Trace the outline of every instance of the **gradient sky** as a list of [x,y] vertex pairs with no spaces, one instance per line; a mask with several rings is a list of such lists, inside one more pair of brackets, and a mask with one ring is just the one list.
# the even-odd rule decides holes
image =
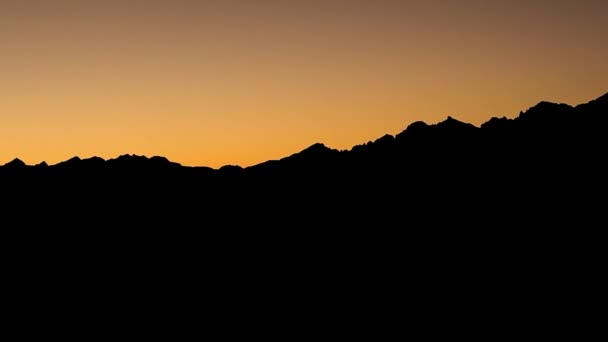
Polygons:
[[292,154],[318,141],[336,149],[347,149],[387,134],[397,134],[415,120],[436,123],[450,116],[479,126],[493,116],[513,116],[542,100],[578,104],[608,93],[608,1],[569,0],[455,1],[357,1],[272,1],[268,0],[220,1],[129,1],[0,0],[0,165],[17,157],[32,165],[46,160],[50,165],[74,156],[114,158],[122,154],[161,155],[182,164],[217,167],[228,164],[247,166]]

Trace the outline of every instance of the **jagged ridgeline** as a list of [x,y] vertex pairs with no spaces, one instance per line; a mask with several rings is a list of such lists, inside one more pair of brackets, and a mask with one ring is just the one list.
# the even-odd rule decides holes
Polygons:
[[174,282],[178,276],[179,294],[192,277],[203,279],[205,285],[214,279],[229,279],[230,290],[257,279],[277,279],[281,285],[290,271],[296,283],[315,278],[319,285],[338,280],[340,293],[355,283],[376,284],[373,293],[400,293],[404,291],[479,295],[480,288],[496,283],[528,293],[528,284],[549,275],[577,274],[574,279],[597,273],[604,248],[603,230],[606,225],[607,142],[608,94],[579,106],[541,102],[513,119],[493,118],[479,127],[450,118],[437,124],[413,123],[402,132],[340,152],[318,143],[288,157],[245,168],[229,165],[216,170],[204,167],[185,167],[161,157],[124,155],[112,160],[74,158],[56,165],[26,165],[17,159],[0,168],[0,203],[3,236],[25,273],[32,274],[32,265],[43,265],[51,273],[64,264],[76,276],[99,265],[121,274],[140,274],[163,275],[161,282]]
[[[45,175],[62,176],[109,175],[113,176],[130,175],[144,176],[150,174],[168,176],[172,174],[209,176],[215,174],[235,176],[241,174],[253,174],[262,176],[266,173],[270,174],[307,173],[321,174],[335,167],[361,167],[377,170],[385,166],[401,166],[413,169],[424,169],[425,165],[415,164],[416,158],[432,164],[444,164],[448,162],[459,162],[459,167],[465,167],[458,157],[469,157],[468,163],[487,161],[529,162],[543,160],[543,156],[533,155],[544,149],[543,155],[557,153],[563,156],[577,146],[586,148],[578,153],[604,148],[590,143],[602,142],[608,99],[607,94],[595,100],[573,107],[569,105],[541,102],[513,119],[495,117],[478,127],[448,117],[445,121],[430,125],[421,121],[412,123],[402,132],[394,136],[388,134],[375,141],[355,146],[349,151],[334,150],[321,143],[316,143],[304,150],[282,159],[269,161],[245,168],[234,165],[227,165],[217,170],[207,167],[186,167],[158,156],[150,157],[131,155],[123,155],[115,159],[105,160],[98,157],[83,159],[78,157],[53,165],[43,162],[37,165],[27,165],[18,158],[0,167],[0,175],[5,177],[18,175],[35,177]],[[457,172],[458,167],[454,167],[450,172]]]
[[436,124],[414,122],[396,136],[388,135],[345,151],[339,151],[318,143],[302,151],[278,160],[272,160],[246,168],[230,165],[217,169],[206,167],[186,167],[162,157],[126,155],[108,161],[97,157],[86,159],[75,158],[53,165],[27,165],[17,158],[0,168],[0,183],[5,193],[39,202],[65,194],[72,205],[81,206],[85,203],[104,203],[111,206],[121,203],[126,206],[142,203],[149,207],[160,208],[178,207],[186,212],[202,208],[231,208],[242,210],[263,207],[262,211],[251,209],[252,216],[268,210],[279,213],[297,213],[302,217],[319,217],[319,213],[335,214],[341,210],[353,211],[360,215],[383,212],[383,217],[448,210],[458,215],[516,211],[518,207],[530,209],[541,205],[546,210],[577,206],[594,194],[601,197],[605,188],[608,104],[607,94],[595,100],[575,106],[542,102],[512,118],[493,118],[478,127],[450,117]]

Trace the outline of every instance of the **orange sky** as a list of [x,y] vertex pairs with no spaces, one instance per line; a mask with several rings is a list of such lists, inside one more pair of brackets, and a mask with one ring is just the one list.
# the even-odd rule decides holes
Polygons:
[[260,0],[238,1],[51,1],[0,1],[0,165],[17,157],[32,165],[46,160],[50,165],[74,156],[114,158],[122,154],[161,155],[182,164],[218,167],[227,164],[246,166],[290,155],[318,141],[341,150],[389,134],[396,134],[415,120],[435,123],[449,116],[478,125],[497,115],[511,117],[542,100],[575,104],[586,102],[608,92],[608,1],[406,1],[282,1]]

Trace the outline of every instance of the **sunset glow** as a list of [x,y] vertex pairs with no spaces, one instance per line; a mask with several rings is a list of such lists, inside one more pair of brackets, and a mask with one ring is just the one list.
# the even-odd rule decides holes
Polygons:
[[449,116],[478,125],[497,115],[511,117],[542,100],[580,104],[608,92],[608,1],[467,1],[366,1],[256,1],[25,1],[1,1],[0,6],[0,165],[18,157],[29,164],[61,162],[74,156],[113,158],[123,154],[160,155],[184,165],[218,167],[228,164],[247,166],[287,156],[317,142],[342,150],[387,134],[397,134],[415,120],[435,123]]

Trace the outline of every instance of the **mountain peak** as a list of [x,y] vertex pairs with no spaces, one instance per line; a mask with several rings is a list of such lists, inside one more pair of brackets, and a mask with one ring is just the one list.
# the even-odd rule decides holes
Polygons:
[[305,159],[312,159],[325,156],[333,152],[337,152],[336,150],[329,148],[322,143],[316,143],[299,152],[293,154],[288,157],[283,158],[280,160],[291,160],[304,158]]
[[451,116],[447,116],[447,119],[442,122],[439,123],[435,126],[439,126],[451,128],[470,128],[474,127],[472,124],[463,122],[459,120],[455,119]]
[[124,154],[119,156],[114,160],[146,160],[149,159],[145,156],[141,156],[134,154]]
[[16,168],[18,167],[19,168],[27,166],[25,162],[24,162],[18,158],[16,158],[4,165],[5,167]]
[[80,164],[81,160],[82,161],[80,157],[76,156],[73,157],[69,159],[58,163],[52,166],[57,167],[72,167],[72,166]]
[[315,143],[302,151],[300,152],[312,153],[322,151],[330,150],[330,148],[329,148],[322,143]]
[[426,122],[422,121],[416,121],[407,126],[406,131],[411,130],[415,131],[421,129],[423,129],[429,127],[429,126]]
[[549,122],[558,118],[562,118],[570,112],[574,107],[564,103],[555,103],[546,101],[542,101],[537,104],[524,112],[520,112],[520,113],[517,119],[525,121],[532,121],[541,124],[545,122]]
[[540,102],[534,106],[528,109],[525,113],[532,112],[540,112],[547,111],[564,110],[570,109],[573,107],[569,105],[564,103],[557,103],[546,101],[542,101]]

